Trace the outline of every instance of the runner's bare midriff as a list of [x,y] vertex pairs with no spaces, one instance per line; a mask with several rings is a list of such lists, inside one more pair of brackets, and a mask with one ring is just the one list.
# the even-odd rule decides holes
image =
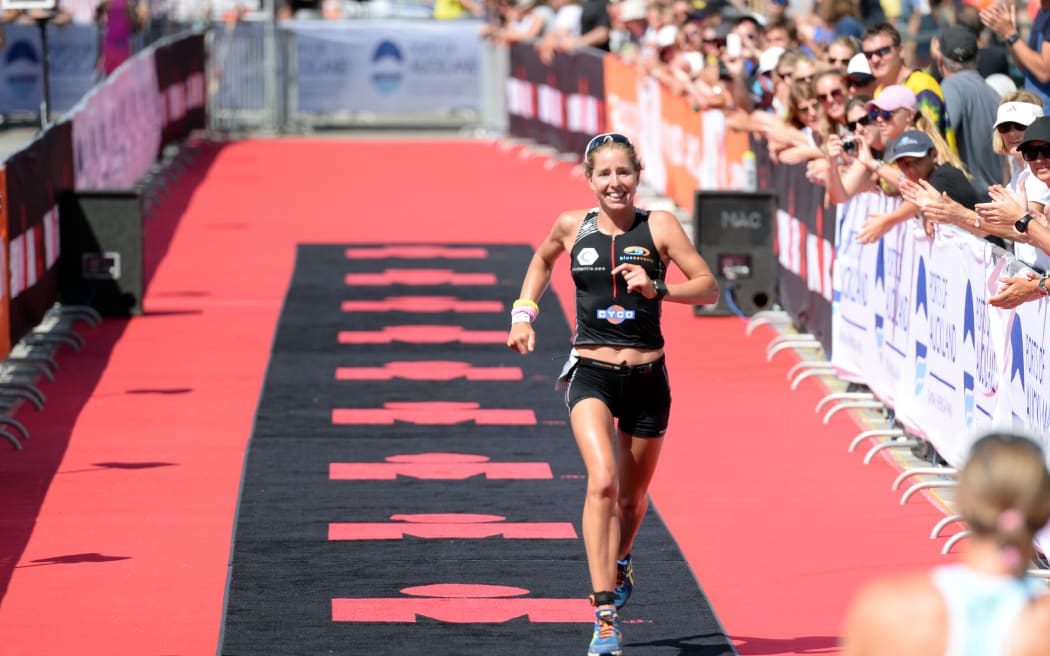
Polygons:
[[590,345],[583,345],[575,347],[578,354],[583,357],[615,364],[641,365],[658,360],[663,354],[662,349],[642,349],[631,347],[625,347]]

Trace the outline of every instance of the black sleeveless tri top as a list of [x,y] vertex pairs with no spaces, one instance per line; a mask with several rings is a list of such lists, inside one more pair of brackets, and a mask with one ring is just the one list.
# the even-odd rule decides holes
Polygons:
[[576,325],[574,345],[607,345],[654,349],[663,348],[664,340],[660,325],[661,301],[646,299],[640,292],[629,293],[622,275],[612,276],[611,271],[622,263],[641,265],[652,279],[664,279],[666,269],[654,244],[649,225],[649,212],[637,210],[634,225],[623,235],[610,236],[598,230],[598,209],[593,209],[583,219],[571,251],[571,272],[576,288]]

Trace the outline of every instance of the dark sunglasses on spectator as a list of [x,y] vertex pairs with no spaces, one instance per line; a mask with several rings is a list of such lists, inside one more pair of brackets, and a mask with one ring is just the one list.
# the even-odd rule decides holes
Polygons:
[[808,84],[812,83],[813,79],[814,79],[815,75],[810,75],[810,76],[794,78],[793,81],[796,83],[800,83]]
[[817,94],[817,99],[825,102],[840,101],[844,98],[844,93],[842,89],[836,89],[826,94]]
[[844,67],[848,66],[849,60],[848,58],[844,59],[833,58],[829,58],[828,62],[832,65],[840,64]]
[[1034,161],[1040,158],[1050,160],[1050,144],[1045,144],[1041,146],[1034,146],[1030,145],[1019,148],[1021,152],[1023,159],[1028,162]]
[[1005,134],[1011,131],[1021,131],[1023,132],[1027,127],[1019,123],[1011,122],[1007,122],[996,126],[996,130],[1001,134]]
[[869,126],[873,120],[870,115],[864,115],[859,118],[855,121],[847,121],[846,125],[849,131],[851,132],[855,131],[858,126]]
[[870,59],[876,56],[885,57],[891,53],[894,47],[895,46],[889,45],[870,51],[862,51],[866,59]]
[[619,133],[604,133],[594,137],[588,144],[585,150],[585,157],[588,156],[599,147],[608,143],[617,143],[633,147],[633,145],[629,138]]
[[705,38],[701,40],[703,44],[707,44],[716,45],[723,48],[726,44],[726,40],[721,38]]
[[876,108],[872,108],[869,113],[870,120],[876,120],[880,118],[885,121],[889,121],[892,117],[895,110],[888,110]]

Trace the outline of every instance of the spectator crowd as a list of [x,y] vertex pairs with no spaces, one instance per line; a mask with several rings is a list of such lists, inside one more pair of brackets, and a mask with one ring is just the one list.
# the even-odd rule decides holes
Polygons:
[[1050,33],[1050,0],[1026,6],[905,0],[899,4],[884,0],[750,0],[621,0],[500,0],[474,12],[488,17],[485,34],[499,43],[532,42],[544,60],[585,46],[609,51],[656,79],[698,111],[717,109],[726,112],[731,126],[763,138],[775,163],[805,166],[807,179],[826,188],[829,201],[842,204],[862,192],[877,191],[902,199],[892,212],[869,216],[857,238],[863,243],[875,242],[898,223],[919,220],[930,236],[949,223],[1011,250],[1036,273],[1005,279],[990,303],[1006,309],[1047,295],[1045,271],[1050,270],[1050,118],[1042,115],[1050,97]]

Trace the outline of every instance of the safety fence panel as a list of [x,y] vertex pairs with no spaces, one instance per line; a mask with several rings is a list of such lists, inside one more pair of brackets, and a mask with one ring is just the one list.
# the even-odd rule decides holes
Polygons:
[[269,21],[246,21],[214,24],[207,34],[208,70],[207,84],[209,121],[213,128],[223,130],[248,129],[274,133],[283,126],[286,114],[286,67],[292,55],[291,33],[277,30]]
[[201,34],[167,38],[136,54],[83,98],[62,120],[47,127],[35,139],[4,161],[2,184],[4,222],[0,234],[4,261],[0,301],[0,356],[38,325],[62,294],[59,267],[62,249],[85,246],[62,242],[60,208],[64,198],[77,189],[132,189],[156,162],[163,144],[185,137],[191,130],[204,127],[204,43]]
[[506,81],[506,91],[509,129],[512,136],[527,139],[553,148],[561,152],[580,156],[591,137],[606,130],[604,71],[602,52],[585,48],[572,53],[556,53],[549,65],[541,60],[534,46],[530,42],[510,45],[510,76]]
[[[47,37],[49,68],[48,87],[51,112],[68,111],[90,90],[97,80],[96,66],[98,58],[98,30],[95,25],[71,24],[62,27],[47,25]],[[0,113],[40,112],[44,91],[43,68],[43,52],[40,31],[36,25],[4,25],[4,46],[0,56]]]
[[145,175],[156,160],[163,146],[205,126],[204,61],[204,40],[200,33],[164,39],[137,54],[123,64],[108,78],[92,90],[69,114],[73,122],[73,138],[76,161],[76,189],[124,189],[132,187]]
[[58,297],[59,222],[58,205],[62,193],[74,186],[72,124],[66,121],[50,127],[24,148],[10,156],[6,162],[7,250],[9,299],[9,342],[17,342],[38,324]]
[[155,160],[160,149],[162,129],[165,113],[163,98],[159,95],[155,61],[152,48],[137,55],[120,66],[104,83],[99,85],[71,111],[77,189],[108,189],[129,188],[144,175]]
[[752,137],[752,148],[760,188],[776,191],[777,198],[775,256],[778,262],[777,299],[781,307],[794,318],[795,325],[816,337],[827,355],[832,351],[832,271],[835,261],[836,207],[825,203],[825,188],[806,179],[806,165],[774,164],[770,158],[768,145],[762,137]]

